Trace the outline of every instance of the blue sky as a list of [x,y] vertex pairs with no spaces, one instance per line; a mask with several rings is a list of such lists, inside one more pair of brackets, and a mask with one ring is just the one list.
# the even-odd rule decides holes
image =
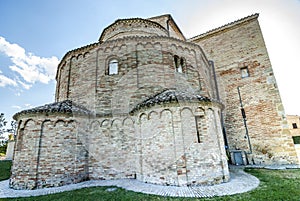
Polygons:
[[59,61],[68,51],[97,41],[103,29],[118,19],[136,17],[146,18],[164,14],[171,14],[187,38],[193,37],[209,30],[255,13],[260,13],[259,20],[285,108],[287,114],[300,114],[299,97],[299,80],[300,68],[298,60],[300,53],[300,0],[294,0],[179,0],[116,0],[112,1],[96,0],[0,0],[0,112],[5,113],[6,119],[10,121],[13,114],[21,110],[37,106],[54,101],[56,68]]

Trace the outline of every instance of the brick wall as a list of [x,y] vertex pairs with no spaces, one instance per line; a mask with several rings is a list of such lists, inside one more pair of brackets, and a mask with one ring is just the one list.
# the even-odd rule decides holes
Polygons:
[[[84,48],[80,51],[71,54],[64,58],[65,64],[61,65],[58,71],[57,82],[57,91],[56,100],[59,101],[69,99],[81,104],[100,115],[125,114],[129,112],[137,103],[167,88],[172,88],[192,91],[203,96],[214,97],[214,92],[209,65],[202,50],[199,46],[189,43],[166,37],[135,37],[108,41],[88,49]],[[118,59],[119,73],[116,75],[107,75],[109,62],[111,58]],[[174,57],[176,55],[184,59],[183,73],[179,73],[175,72]]]
[[[296,163],[297,161],[295,150],[289,137],[287,128],[285,115],[279,92],[263,38],[257,19],[258,15],[254,15],[234,23],[230,24],[194,38],[190,40],[200,45],[209,59],[213,60],[215,64],[218,84],[222,103],[226,104],[224,113],[225,119],[225,124],[230,150],[241,150],[250,151],[248,141],[245,137],[245,129],[240,109],[240,102],[237,88],[240,88],[242,102],[247,116],[247,123],[253,154],[250,154],[249,162],[258,164],[279,163]],[[241,73],[241,69],[247,67],[249,71],[249,77],[242,78]]]
[[[50,116],[41,114],[23,116],[18,129],[18,136],[14,152],[14,158],[12,168],[12,174],[10,180],[10,187],[17,189],[31,189],[58,186],[79,182],[88,178],[88,174],[87,159],[88,155],[86,147],[85,132],[80,124],[84,124],[88,121],[79,117],[75,118],[71,116],[67,116],[55,114]],[[77,124],[75,121],[81,122]]]

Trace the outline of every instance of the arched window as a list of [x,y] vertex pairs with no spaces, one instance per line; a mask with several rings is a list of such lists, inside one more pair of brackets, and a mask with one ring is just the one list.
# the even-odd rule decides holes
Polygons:
[[179,58],[176,54],[174,57],[174,61],[175,67],[176,72],[182,73],[183,72],[184,60],[183,58]]
[[[180,64],[179,65],[180,73],[182,73],[184,68],[185,62],[183,58],[180,58]],[[178,70],[178,72],[179,72],[179,71]]]
[[109,61],[108,71],[108,75],[113,75],[118,74],[118,60],[114,59],[113,59]]

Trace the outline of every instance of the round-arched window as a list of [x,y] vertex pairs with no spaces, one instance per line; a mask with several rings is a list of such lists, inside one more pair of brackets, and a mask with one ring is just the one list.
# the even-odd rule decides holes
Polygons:
[[109,75],[113,75],[118,74],[118,61],[117,59],[113,59],[109,61],[108,74]]

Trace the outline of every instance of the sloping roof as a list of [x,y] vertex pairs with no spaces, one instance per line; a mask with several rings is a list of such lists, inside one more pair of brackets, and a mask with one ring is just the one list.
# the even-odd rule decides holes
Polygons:
[[169,14],[163,14],[165,15],[161,15],[148,18],[149,20],[153,20],[163,18],[167,18],[169,22],[165,22],[167,23],[171,23],[170,22],[174,25],[174,27],[176,30],[181,36],[183,40],[187,40],[186,39],[184,35],[179,27],[176,23],[172,16]]
[[17,113],[12,117],[16,120],[19,115],[26,114],[45,113],[49,114],[50,113],[56,113],[75,114],[80,114],[87,115],[92,114],[91,111],[90,111],[82,106],[76,104],[70,100],[64,100],[66,101],[57,102],[49,104],[45,104],[45,105],[21,111]]
[[190,102],[199,101],[210,102],[212,101],[210,98],[195,94],[191,93],[191,92],[175,90],[173,89],[167,89],[153,96],[138,104],[132,109],[131,113],[132,113],[142,108],[146,107],[150,107],[155,105],[159,105],[167,103],[171,103]]
[[209,36],[225,30],[228,29],[229,29],[241,24],[254,19],[257,19],[259,15],[260,14],[256,13],[255,14],[245,17],[235,21],[229,23],[217,28],[213,29],[201,34],[196,36],[189,39],[187,40],[190,42],[203,38],[207,36]]

